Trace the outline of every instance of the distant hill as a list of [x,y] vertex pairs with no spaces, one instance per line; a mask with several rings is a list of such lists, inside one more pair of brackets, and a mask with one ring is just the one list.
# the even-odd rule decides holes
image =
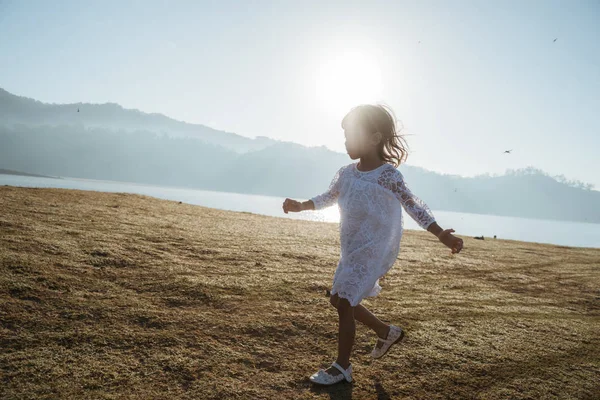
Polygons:
[[126,109],[115,103],[96,104],[84,103],[62,104],[51,104],[43,103],[33,99],[17,96],[0,88],[0,122],[6,125],[18,123],[24,123],[30,125],[82,125],[87,127],[129,131],[136,131],[141,130],[176,137],[189,137],[199,139],[207,143],[219,145],[235,152],[242,153],[262,149],[278,141],[262,136],[253,139],[229,132],[217,130],[204,125],[187,123],[175,120],[161,114],[153,113],[149,114],[133,109]]
[[[134,182],[306,199],[326,190],[336,170],[342,165],[352,162],[346,154],[334,152],[324,147],[307,147],[295,143],[278,141],[263,137],[253,139],[203,126],[176,121],[160,114],[148,114],[135,110],[127,110],[116,104],[92,104],[84,103],[65,105],[45,104],[38,101],[13,95],[0,89],[0,167],[35,174]],[[412,191],[424,200],[432,209],[497,215],[600,223],[600,192],[591,189],[590,185],[549,176],[541,170],[531,167],[510,171],[500,176],[486,174],[473,177],[440,174],[417,167],[404,164],[399,167]]]

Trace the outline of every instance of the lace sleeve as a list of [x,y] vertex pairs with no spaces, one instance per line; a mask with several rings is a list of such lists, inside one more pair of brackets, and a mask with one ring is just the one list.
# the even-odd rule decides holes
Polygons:
[[411,192],[406,183],[403,176],[399,171],[394,169],[393,174],[385,174],[387,175],[384,179],[384,185],[393,192],[401,203],[406,212],[425,230],[436,220],[431,210],[424,201]]
[[345,167],[341,167],[335,174],[331,182],[327,191],[319,195],[315,196],[310,199],[314,204],[316,210],[317,210],[331,206],[337,201],[339,195],[340,187],[340,180],[342,172]]

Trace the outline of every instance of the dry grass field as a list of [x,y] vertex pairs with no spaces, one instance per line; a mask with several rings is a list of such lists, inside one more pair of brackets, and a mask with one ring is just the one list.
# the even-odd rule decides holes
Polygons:
[[465,248],[455,256],[427,231],[405,231],[397,264],[381,282],[382,294],[362,302],[383,320],[404,327],[407,338],[379,361],[368,358],[377,336],[358,321],[353,357],[354,382],[314,388],[307,377],[335,360],[337,348],[337,313],[326,296],[339,256],[338,224],[304,221],[213,209],[135,195],[52,189],[0,187],[0,399],[600,399],[600,249],[580,248],[506,240],[477,240],[464,236]]

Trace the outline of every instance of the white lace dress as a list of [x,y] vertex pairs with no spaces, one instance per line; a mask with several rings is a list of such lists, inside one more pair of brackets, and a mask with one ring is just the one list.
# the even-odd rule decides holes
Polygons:
[[333,205],[337,201],[340,212],[340,231],[341,255],[333,279],[331,294],[337,293],[339,297],[348,299],[352,307],[358,305],[364,297],[377,296],[381,290],[379,279],[391,269],[398,256],[403,229],[402,207],[425,230],[435,221],[433,213],[426,204],[409,190],[402,174],[392,165],[387,163],[371,171],[361,171],[357,169],[358,161],[342,167],[337,171],[326,192],[311,198],[317,210]]

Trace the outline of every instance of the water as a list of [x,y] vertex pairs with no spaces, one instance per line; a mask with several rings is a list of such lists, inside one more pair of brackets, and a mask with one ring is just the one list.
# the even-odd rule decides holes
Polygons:
[[[158,186],[130,183],[71,178],[57,179],[0,174],[0,185],[48,188],[61,188],[113,192],[137,193],[154,197],[214,208],[236,211],[244,211],[278,217],[338,223],[339,213],[336,205],[323,210],[284,214],[282,208],[284,197],[267,196]],[[433,210],[439,225],[443,228],[454,228],[456,234],[468,236],[483,236],[487,239],[497,235],[498,238],[581,247],[593,247],[600,248],[600,224],[551,220],[546,220]],[[404,213],[404,229],[422,230],[408,214]]]

